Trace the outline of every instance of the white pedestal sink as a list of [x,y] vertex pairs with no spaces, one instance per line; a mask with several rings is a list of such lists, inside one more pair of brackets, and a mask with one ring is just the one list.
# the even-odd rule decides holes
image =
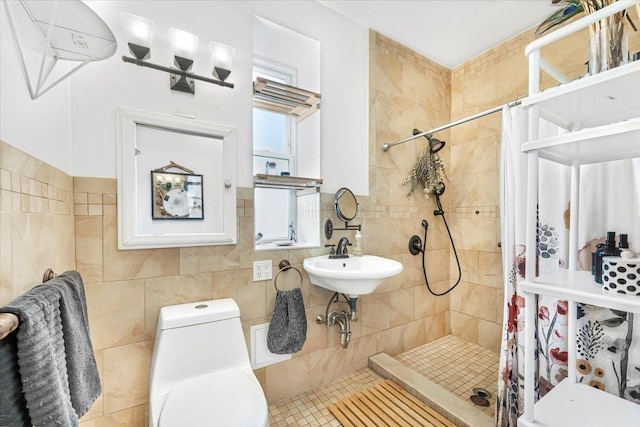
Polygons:
[[350,298],[356,298],[361,295],[372,293],[385,279],[397,275],[403,271],[403,265],[397,261],[372,255],[352,256],[345,258],[337,258],[329,259],[328,255],[304,259],[303,267],[309,275],[311,283],[329,290],[347,295]]

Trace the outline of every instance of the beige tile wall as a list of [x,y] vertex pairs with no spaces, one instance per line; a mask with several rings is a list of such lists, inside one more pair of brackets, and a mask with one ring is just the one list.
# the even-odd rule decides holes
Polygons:
[[[492,115],[452,128],[450,141],[451,151],[451,227],[462,263],[462,283],[451,295],[451,332],[493,350],[499,351],[502,326],[503,300],[501,269],[499,210],[499,162],[501,113]],[[526,46],[535,39],[534,29],[530,29],[492,48],[452,70],[451,79],[451,119],[456,120],[526,96],[528,88],[528,62],[524,52]],[[588,59],[588,31],[585,30],[542,49],[542,57],[570,78],[575,79],[588,73],[585,63]],[[629,31],[630,52],[640,51],[640,32]],[[542,72],[541,89],[559,84]],[[451,278],[457,277],[457,267],[451,256]]]
[[73,205],[73,181],[70,176],[0,140],[0,307],[40,282],[44,272],[48,267],[60,272],[76,268]]

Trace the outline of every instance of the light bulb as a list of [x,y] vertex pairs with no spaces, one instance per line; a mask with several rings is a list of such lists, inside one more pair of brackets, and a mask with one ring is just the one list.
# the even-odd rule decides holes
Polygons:
[[174,28],[169,28],[169,36],[172,46],[173,55],[190,60],[194,59],[199,40],[198,36],[182,30]]
[[224,81],[230,74],[232,67],[233,58],[235,54],[235,48],[218,42],[210,42],[210,47],[213,69],[212,74],[220,80]]
[[124,12],[121,12],[121,17],[127,36],[129,48],[132,54],[138,59],[147,59],[150,55],[150,49],[153,36],[154,24],[151,20],[132,14]]

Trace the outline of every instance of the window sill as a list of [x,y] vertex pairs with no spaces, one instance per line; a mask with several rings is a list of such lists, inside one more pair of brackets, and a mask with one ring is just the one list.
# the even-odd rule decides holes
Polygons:
[[282,250],[303,249],[316,248],[320,248],[321,245],[307,242],[295,242],[294,244],[281,246],[274,243],[263,243],[254,247],[254,251],[265,251]]

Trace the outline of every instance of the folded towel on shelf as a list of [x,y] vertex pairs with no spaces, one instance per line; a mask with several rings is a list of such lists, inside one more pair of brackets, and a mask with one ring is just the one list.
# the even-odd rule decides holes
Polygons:
[[31,419],[35,426],[78,426],[78,418],[88,411],[101,392],[101,386],[89,334],[87,310],[83,284],[80,275],[73,270],[62,274],[42,285],[35,287],[0,310],[16,314],[21,321],[17,332],[18,348],[18,360],[25,398]]
[[301,350],[306,339],[307,326],[306,315],[301,290],[299,287],[288,291],[277,291],[274,312],[272,319],[269,326],[267,337],[267,347],[272,353],[281,354],[288,354],[297,352]]
[[28,411],[24,397],[17,358],[17,345],[16,332],[10,334],[0,342],[0,426],[31,427],[32,423],[28,415]]

